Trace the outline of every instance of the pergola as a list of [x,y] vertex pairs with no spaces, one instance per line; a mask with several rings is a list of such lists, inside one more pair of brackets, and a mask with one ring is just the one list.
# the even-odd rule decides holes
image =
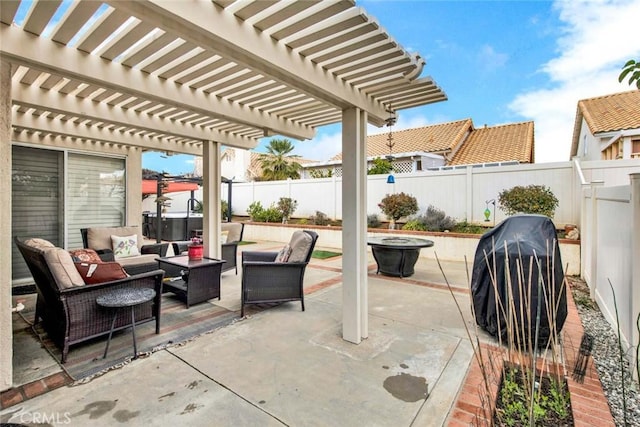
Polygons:
[[[372,17],[350,0],[273,1],[269,0],[186,0],[86,1],[35,0],[31,2],[4,0],[0,3],[0,151],[2,182],[11,182],[11,143],[91,149],[92,145],[138,152],[152,150],[202,155],[204,198],[206,207],[220,204],[220,145],[251,149],[264,136],[281,135],[301,140],[313,138],[316,127],[342,122],[343,144],[343,338],[356,344],[367,337],[366,200],[366,124],[383,125],[390,106],[395,111],[445,100],[446,96],[430,77],[421,77],[425,60],[401,47]],[[11,193],[4,192],[0,201],[0,340],[1,390],[11,386],[11,311]],[[209,209],[204,216],[204,242],[218,242],[220,209]],[[140,205],[133,204],[126,217],[131,226],[140,221]],[[215,245],[204,248],[208,255],[216,256],[219,248]],[[126,179],[141,182],[140,173],[129,173]]]

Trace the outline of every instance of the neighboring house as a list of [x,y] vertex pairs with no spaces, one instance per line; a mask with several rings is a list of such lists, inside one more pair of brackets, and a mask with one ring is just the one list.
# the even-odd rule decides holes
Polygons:
[[[534,122],[526,122],[474,129],[472,119],[468,119],[392,132],[393,149],[389,149],[388,140],[389,132],[367,136],[367,159],[370,164],[375,159],[392,157],[392,162],[396,173],[408,173],[428,170],[453,168],[457,166],[474,164],[488,166],[503,164],[534,163]],[[329,171],[336,176],[342,176],[342,154],[340,153],[327,162],[305,165],[303,177],[310,177],[311,170]]]
[[[242,182],[255,181],[259,180],[262,175],[262,171],[260,157],[262,153],[246,150],[225,147],[221,155],[220,165],[221,167],[221,175],[236,182]],[[194,174],[197,176],[202,176],[202,157],[195,157]],[[299,158],[295,160],[302,165],[312,163],[317,163],[317,161],[307,159]]]
[[[505,164],[534,163],[534,122],[526,122],[478,128],[474,128],[471,118],[461,120],[392,132],[393,149],[389,149],[388,140],[389,132],[367,136],[367,157],[369,164],[375,159],[393,157],[392,162],[396,173],[407,173],[438,169],[446,169],[471,164],[485,166]],[[259,153],[244,150],[226,149],[222,155],[221,164],[223,175],[229,177],[235,176],[234,181],[250,181],[258,179],[261,174]],[[312,173],[336,176],[342,176],[342,152],[327,161],[321,162],[304,159],[296,160],[302,165],[301,178],[312,178]]]
[[534,163],[534,122],[524,122],[522,123],[508,124],[489,127],[485,126],[481,128],[473,130],[463,144],[455,153],[448,164],[452,166],[476,164],[483,164],[488,166],[496,164],[513,163]]
[[640,90],[628,91],[578,101],[571,152],[571,158],[577,157],[583,160],[607,160],[640,158]]

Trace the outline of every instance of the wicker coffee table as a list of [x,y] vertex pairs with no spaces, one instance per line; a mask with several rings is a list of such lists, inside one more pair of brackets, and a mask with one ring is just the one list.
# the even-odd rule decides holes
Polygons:
[[100,306],[114,309],[114,315],[110,331],[103,358],[106,358],[119,309],[129,307],[131,308],[131,315],[132,331],[134,351],[134,359],[137,358],[137,348],[135,330],[135,307],[141,304],[151,301],[156,295],[155,290],[148,288],[121,288],[112,291],[100,296],[96,299],[96,303]]

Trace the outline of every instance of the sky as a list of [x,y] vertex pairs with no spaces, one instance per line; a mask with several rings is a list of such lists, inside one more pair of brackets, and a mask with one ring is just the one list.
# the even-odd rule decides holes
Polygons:
[[[396,41],[410,52],[417,52],[427,61],[421,77],[431,76],[449,97],[447,101],[400,111],[393,131],[470,118],[476,127],[533,121],[535,132],[535,163],[568,161],[578,100],[634,89],[625,82],[620,84],[617,78],[626,60],[640,58],[640,46],[637,24],[640,13],[640,0],[488,1],[447,1],[363,0],[356,3],[379,22]],[[340,124],[318,128],[315,138],[307,141],[292,140],[296,147],[293,153],[312,160],[325,161],[342,151]],[[179,155],[163,158],[160,153],[148,153],[143,156],[143,167],[177,174],[193,171],[193,156]],[[369,126],[368,134],[383,133],[388,129]],[[256,149],[262,153],[270,138],[264,138]]]

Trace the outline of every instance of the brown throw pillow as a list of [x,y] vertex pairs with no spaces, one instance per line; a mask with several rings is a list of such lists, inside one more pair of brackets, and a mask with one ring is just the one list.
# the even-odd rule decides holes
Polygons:
[[69,251],[74,261],[74,262],[97,263],[101,263],[102,261],[96,251],[92,249],[75,249]]
[[[116,262],[105,262],[95,263],[79,262],[75,264],[76,268],[84,280],[86,284],[94,284],[117,280],[129,277],[128,275],[120,264]],[[97,266],[94,268],[91,266]]]

